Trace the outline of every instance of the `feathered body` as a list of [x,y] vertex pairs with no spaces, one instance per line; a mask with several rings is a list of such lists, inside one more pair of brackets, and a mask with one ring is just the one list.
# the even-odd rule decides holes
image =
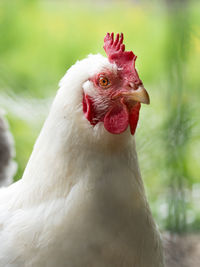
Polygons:
[[123,267],[159,267],[163,267],[162,250],[160,236],[152,217],[146,198],[137,160],[134,139],[127,130],[119,135],[110,134],[100,121],[97,125],[91,125],[84,115],[82,104],[83,92],[92,91],[92,87],[88,86],[88,78],[99,72],[106,70],[113,72],[117,68],[115,64],[111,64],[108,59],[100,55],[91,55],[87,58],[78,62],[70,68],[62,80],[48,117],[38,138],[22,179],[8,188],[2,188],[0,192],[0,267],[20,267],[24,266],[43,267],[84,267]]

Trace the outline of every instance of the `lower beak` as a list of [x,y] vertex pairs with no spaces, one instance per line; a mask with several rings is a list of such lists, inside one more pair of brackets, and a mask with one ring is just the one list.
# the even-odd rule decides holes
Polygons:
[[122,92],[122,95],[127,97],[130,100],[146,104],[150,104],[150,99],[148,93],[144,87],[143,86],[139,86],[137,90],[132,89],[125,92]]

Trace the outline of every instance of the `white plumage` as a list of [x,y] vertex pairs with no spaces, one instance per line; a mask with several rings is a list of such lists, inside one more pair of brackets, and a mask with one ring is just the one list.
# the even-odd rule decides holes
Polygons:
[[59,89],[47,119],[37,140],[23,176],[21,180],[6,188],[0,189],[0,267],[46,267],[93,267],[163,267],[162,249],[160,236],[152,217],[146,198],[137,160],[134,139],[127,130],[118,136],[105,131],[102,121],[93,127],[83,114],[82,105],[83,91],[92,94],[94,89],[88,79],[96,73],[106,70],[115,71],[116,66],[100,55],[92,55],[71,67],[61,81]]
[[16,173],[17,165],[13,158],[15,155],[14,145],[14,141],[11,133],[10,133],[8,124],[4,116],[4,114],[2,110],[0,110],[0,187],[2,186],[6,186],[12,183],[13,181],[13,177]]

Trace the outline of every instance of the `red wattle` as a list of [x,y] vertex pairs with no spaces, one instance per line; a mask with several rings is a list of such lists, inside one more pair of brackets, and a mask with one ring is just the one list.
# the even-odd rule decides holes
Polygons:
[[127,129],[127,128],[130,123],[130,130],[132,135],[134,135],[137,125],[139,117],[139,112],[141,105],[140,103],[135,104],[132,108],[127,108],[122,98],[121,103],[117,103],[108,110],[105,116],[97,119],[97,115],[96,113],[94,104],[92,100],[87,94],[83,94],[83,111],[85,115],[85,116],[88,120],[93,126],[97,124],[98,122],[102,121],[104,122],[104,126],[106,130],[113,134],[119,134],[123,132]]
[[141,105],[139,102],[137,104],[133,106],[133,107],[129,112],[129,121],[131,134],[134,135],[137,125],[139,117],[139,112]]
[[113,106],[107,113],[105,116],[104,121],[104,126],[106,130],[113,134],[119,134],[125,131],[127,128],[129,124],[129,116],[127,108],[125,104],[121,103],[120,105]]

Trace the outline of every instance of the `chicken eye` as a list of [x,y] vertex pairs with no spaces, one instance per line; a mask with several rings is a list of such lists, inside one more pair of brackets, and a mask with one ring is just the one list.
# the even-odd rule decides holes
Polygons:
[[108,78],[103,76],[101,76],[98,81],[100,87],[105,88],[111,87],[110,86],[110,82]]

